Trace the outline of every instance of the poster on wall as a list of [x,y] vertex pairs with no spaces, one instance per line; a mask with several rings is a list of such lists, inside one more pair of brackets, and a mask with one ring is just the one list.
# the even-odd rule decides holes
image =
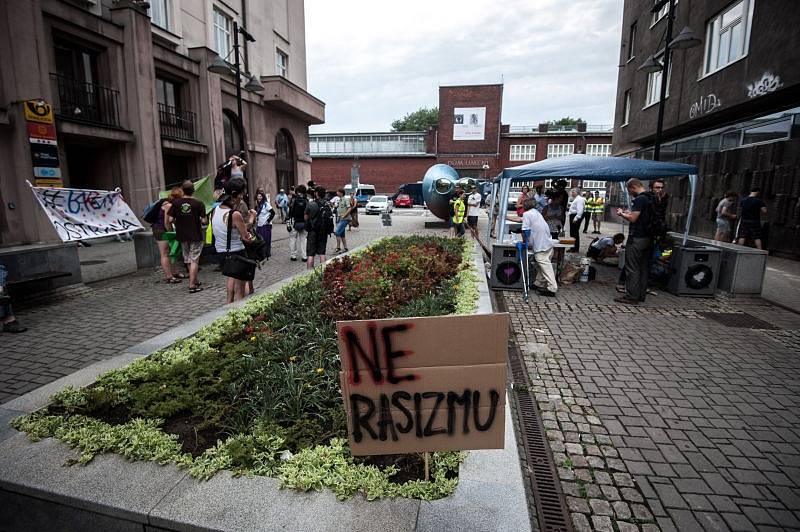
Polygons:
[[120,234],[143,229],[141,224],[119,191],[110,191],[30,186],[32,191],[53,225],[62,241],[67,242]]
[[486,107],[476,107],[474,108],[454,108],[453,140],[484,140],[485,136],[485,127]]

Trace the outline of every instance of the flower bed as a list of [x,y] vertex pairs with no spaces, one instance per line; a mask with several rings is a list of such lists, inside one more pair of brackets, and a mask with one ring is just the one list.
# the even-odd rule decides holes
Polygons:
[[191,475],[204,480],[225,469],[237,475],[267,475],[279,478],[284,486],[303,490],[329,488],[342,499],[361,491],[368,499],[396,496],[433,499],[449,495],[455,489],[461,453],[433,453],[431,481],[423,481],[421,459],[416,455],[352,457],[347,448],[345,415],[338,378],[339,366],[335,320],[473,313],[477,296],[476,278],[471,267],[471,241],[420,236],[385,238],[355,256],[346,256],[296,280],[276,293],[258,296],[184,340],[124,368],[107,373],[90,386],[82,389],[68,388],[54,395],[49,407],[13,421],[13,425],[34,440],[53,436],[80,451],[75,462],[85,464],[99,453],[114,452],[132,460],[149,460],[188,468]]

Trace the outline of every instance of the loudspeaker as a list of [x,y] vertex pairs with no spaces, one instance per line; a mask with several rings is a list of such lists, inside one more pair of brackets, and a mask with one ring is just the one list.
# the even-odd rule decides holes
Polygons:
[[718,282],[721,258],[721,250],[715,247],[707,246],[690,247],[690,246],[675,245],[673,249],[670,266],[670,278],[667,291],[675,295],[685,295],[703,297],[713,297]]
[[523,273],[521,269],[516,245],[502,244],[494,244],[492,248],[491,269],[489,283],[490,288],[494,290],[510,290],[523,291]]

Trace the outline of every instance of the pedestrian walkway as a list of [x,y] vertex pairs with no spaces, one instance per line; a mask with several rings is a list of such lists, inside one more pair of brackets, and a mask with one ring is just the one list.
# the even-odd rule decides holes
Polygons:
[[614,304],[616,268],[599,266],[597,281],[561,287],[556,299],[534,296],[527,305],[519,293],[504,293],[512,319],[515,341],[523,353],[576,530],[628,530],[752,530],[771,527],[800,528],[800,316],[757,298],[679,298],[663,292],[648,297],[644,305],[634,307]]
[[[127,348],[224,304],[226,296],[225,280],[213,265],[204,265],[199,275],[205,290],[189,295],[186,281],[177,285],[164,284],[161,271],[148,270],[91,284],[76,297],[30,308],[20,307],[15,309],[19,318],[30,330],[20,335],[0,334],[0,404],[98,361],[115,356]],[[284,226],[274,225],[273,256],[256,275],[255,286],[256,290],[303,271],[305,263],[289,261],[287,232]],[[418,217],[395,217],[391,227],[382,227],[380,217],[360,215],[361,230],[348,232],[348,243],[351,248],[371,242],[384,235],[405,234],[424,230]],[[132,244],[112,242],[104,246],[124,248]],[[335,243],[331,237],[328,244],[328,251],[334,250]]]

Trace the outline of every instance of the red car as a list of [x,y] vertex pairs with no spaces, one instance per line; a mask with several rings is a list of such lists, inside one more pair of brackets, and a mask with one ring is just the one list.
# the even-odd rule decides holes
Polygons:
[[406,194],[399,194],[394,201],[394,206],[398,207],[413,208],[413,202],[410,195]]

